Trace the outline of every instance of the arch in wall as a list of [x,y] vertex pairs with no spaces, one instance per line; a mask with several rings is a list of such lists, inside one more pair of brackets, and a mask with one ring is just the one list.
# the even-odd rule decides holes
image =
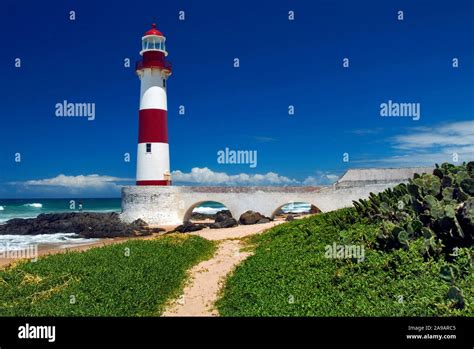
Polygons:
[[192,219],[193,212],[195,208],[203,204],[204,203],[209,203],[207,202],[215,203],[219,204],[225,207],[224,209],[231,211],[232,216],[233,214],[233,213],[226,204],[221,202],[222,201],[210,200],[203,200],[194,203],[186,210],[183,218],[183,222],[186,221],[188,221]]
[[[282,208],[283,208],[288,205],[292,204],[294,207],[294,212],[288,212],[288,214],[292,213],[301,214],[317,214],[322,212],[317,206],[310,202],[302,201],[290,201],[284,203],[280,205],[273,211],[271,217],[269,217],[273,219],[277,216],[282,213]],[[304,211],[298,212],[299,210],[303,208],[303,205],[308,205],[308,212]],[[289,209],[291,210],[291,206]]]

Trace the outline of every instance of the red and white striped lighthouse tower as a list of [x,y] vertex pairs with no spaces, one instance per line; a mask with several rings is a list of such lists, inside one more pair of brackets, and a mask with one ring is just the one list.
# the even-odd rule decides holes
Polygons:
[[141,82],[140,108],[139,115],[139,136],[138,143],[136,185],[171,185],[167,119],[167,106],[166,83],[172,71],[171,65],[165,58],[168,54],[165,47],[165,38],[161,32],[156,29],[157,25],[153,24],[151,29],[146,32],[142,38],[142,49],[139,54],[144,58],[136,64],[136,70]]

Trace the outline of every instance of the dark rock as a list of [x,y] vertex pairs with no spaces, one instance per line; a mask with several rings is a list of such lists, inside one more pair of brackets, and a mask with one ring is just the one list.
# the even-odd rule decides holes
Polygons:
[[204,224],[196,224],[189,221],[187,221],[180,225],[173,230],[179,232],[183,233],[197,231],[201,230],[207,226]]
[[201,213],[193,212],[191,216],[191,219],[196,221],[196,220],[200,221],[203,220],[214,219],[215,215],[213,214],[205,214]]
[[232,214],[228,210],[224,210],[216,213],[215,220],[216,223],[225,221],[229,219],[230,218],[232,218]]
[[66,212],[62,213],[40,214],[37,218],[27,219],[13,219],[0,226],[0,235],[10,234],[15,235],[32,235],[43,234],[66,233],[74,233],[85,238],[101,238],[124,237],[141,236],[150,235],[151,233],[144,221],[138,220],[130,224],[122,222],[118,213]]
[[275,216],[279,216],[284,215],[284,213],[282,209],[281,208],[279,209],[275,212]]
[[219,215],[223,215],[228,217],[232,217],[232,215],[230,211],[228,210],[220,210],[222,211],[218,211],[216,214],[216,216]]
[[238,223],[235,219],[231,217],[227,217],[226,219],[218,221],[216,216],[216,220],[215,223],[211,224],[210,227],[212,229],[227,228],[234,227],[238,225]]
[[148,225],[145,221],[141,219],[138,219],[131,223],[133,224],[133,225],[141,227],[147,227]]
[[266,217],[264,218],[260,218],[262,219],[258,220],[257,224],[262,224],[267,223],[271,221],[272,220]]
[[295,220],[294,216],[290,214],[291,215],[288,215],[285,219],[285,221],[291,221]]
[[239,221],[240,224],[247,225],[256,224],[263,219],[268,219],[269,222],[270,220],[266,217],[257,212],[251,211],[247,211],[240,216]]
[[221,210],[214,214],[210,214],[196,213],[193,212],[191,216],[191,219],[194,220],[201,220],[216,219],[219,215],[221,216],[225,216],[232,217],[232,216],[229,210]]

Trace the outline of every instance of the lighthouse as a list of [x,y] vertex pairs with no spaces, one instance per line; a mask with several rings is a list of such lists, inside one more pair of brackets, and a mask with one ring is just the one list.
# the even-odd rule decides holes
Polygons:
[[141,82],[140,95],[139,126],[137,161],[136,184],[140,186],[165,186],[171,184],[167,120],[167,95],[166,90],[167,80],[173,71],[171,65],[166,59],[168,54],[165,45],[166,38],[153,24],[151,29],[146,32],[142,38],[142,48],[140,52],[142,59],[136,64],[136,72]]

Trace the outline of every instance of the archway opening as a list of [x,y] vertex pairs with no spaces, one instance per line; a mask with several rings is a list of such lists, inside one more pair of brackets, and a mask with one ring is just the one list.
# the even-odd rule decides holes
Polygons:
[[224,214],[232,218],[232,215],[227,207],[223,204],[219,202],[213,201],[203,201],[193,205],[193,206],[189,208],[184,218],[184,221],[189,221],[193,223],[213,223],[218,213]]
[[275,220],[290,220],[310,215],[317,214],[321,212],[316,206],[310,203],[306,202],[298,202],[289,202],[282,205],[277,208],[274,212],[272,216]]

